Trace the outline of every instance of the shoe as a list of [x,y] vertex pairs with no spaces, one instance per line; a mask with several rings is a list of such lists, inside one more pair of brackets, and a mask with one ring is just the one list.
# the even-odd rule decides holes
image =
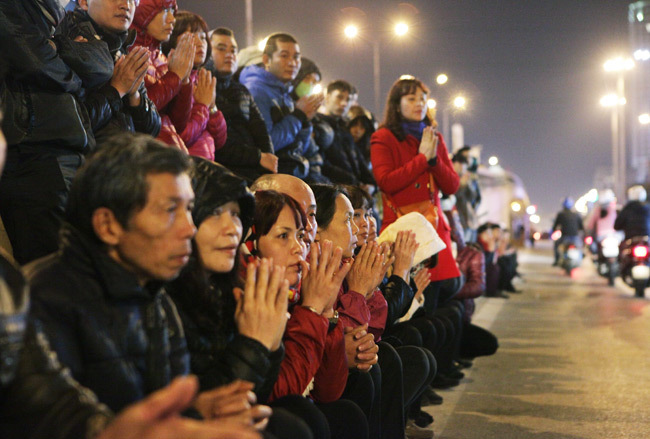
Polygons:
[[464,378],[465,376],[466,375],[459,370],[457,369],[452,369],[443,373],[449,378],[456,380],[460,380]]
[[431,384],[434,389],[446,389],[460,385],[459,384],[459,380],[453,379],[448,377],[441,373],[438,373]]
[[434,418],[429,414],[421,410],[420,411],[414,418],[412,418],[416,425],[422,428],[425,428],[434,423]]
[[506,291],[510,293],[518,294],[522,292],[522,290],[517,290],[511,283],[505,288],[505,292]]
[[419,426],[415,424],[415,421],[409,419],[406,424],[405,432],[407,439],[431,439],[435,436],[433,430],[426,429]]
[[467,359],[459,358],[456,362],[457,366],[460,368],[465,369],[470,368],[473,366],[473,362],[471,360]]
[[422,397],[422,406],[433,405],[439,405],[443,403],[443,397],[436,393],[432,387],[428,386],[424,393]]
[[498,298],[509,299],[509,295],[506,294],[501,291],[498,291],[489,295],[485,295],[488,297],[494,298]]

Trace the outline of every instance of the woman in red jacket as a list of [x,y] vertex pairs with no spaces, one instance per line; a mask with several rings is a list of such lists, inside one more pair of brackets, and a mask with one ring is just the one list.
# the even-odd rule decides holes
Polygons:
[[333,308],[339,289],[350,267],[349,262],[341,265],[342,249],[334,249],[331,241],[324,241],[312,246],[308,265],[306,261],[306,247],[303,240],[306,217],[297,201],[287,195],[272,191],[259,191],[255,193],[256,203],[253,230],[249,238],[254,256],[271,259],[275,265],[286,267],[285,278],[297,293],[293,301],[299,303],[290,308],[291,317],[288,321],[284,336],[285,357],[280,366],[279,375],[271,394],[270,401],[291,394],[302,394],[313,399],[329,421],[331,438],[362,438],[368,436],[368,426],[363,413],[357,405],[350,401],[340,399],[347,382],[348,370],[344,339],[343,326]]
[[430,270],[432,283],[429,288],[425,305],[428,313],[433,312],[437,306],[437,297],[442,286],[458,289],[460,285],[460,272],[451,251],[450,228],[440,206],[438,191],[448,194],[454,194],[459,186],[459,178],[450,161],[445,143],[441,135],[433,128],[427,114],[427,97],[429,90],[420,80],[411,77],[395,81],[389,93],[384,121],[381,127],[371,136],[371,158],[375,179],[382,192],[383,214],[382,230],[397,219],[398,213],[409,213],[402,208],[408,205],[428,200],[438,211],[438,224],[434,224],[435,230],[448,247],[439,253],[437,265]]
[[[156,106],[161,117],[161,129],[158,139],[168,144],[187,152],[187,147],[177,131],[167,113],[167,107],[171,100],[179,94],[182,84],[189,84],[189,77],[193,66],[195,49],[194,36],[189,34],[185,36],[180,40],[176,51],[168,57],[161,52],[161,44],[169,39],[174,28],[177,5],[176,0],[141,0],[136,10],[131,28],[138,32],[133,46],[143,46],[150,50],[150,65],[145,75],[144,81],[149,97]],[[191,106],[190,101],[185,104]]]
[[193,65],[188,84],[182,86],[178,96],[173,99],[169,106],[168,113],[177,131],[186,145],[190,154],[214,161],[215,151],[221,148],[226,143],[227,130],[226,123],[222,112],[218,110],[215,104],[216,96],[216,77],[212,77],[211,73],[202,67],[211,57],[211,46],[208,41],[208,27],[202,16],[186,11],[178,11],[175,16],[176,22],[171,36],[168,42],[162,45],[163,53],[168,54],[176,47],[183,35],[193,35],[195,43],[195,55]]

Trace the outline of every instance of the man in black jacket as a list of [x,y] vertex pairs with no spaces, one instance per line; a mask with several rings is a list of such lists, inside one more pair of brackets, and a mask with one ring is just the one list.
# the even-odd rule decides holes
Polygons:
[[238,63],[238,47],[232,30],[225,28],[217,28],[211,32],[210,37],[213,61],[213,72],[218,79],[216,104],[223,114],[228,128],[227,139],[225,145],[215,152],[215,160],[246,180],[250,184],[263,174],[278,172],[278,159],[274,153],[272,143],[262,116],[249,91],[245,86],[233,79],[233,74],[237,71]]
[[[86,153],[95,149],[95,139],[115,130],[140,131],[155,135],[159,131],[160,120],[156,110],[143,92],[142,79],[147,66],[148,54],[141,51],[128,55],[113,69],[114,56],[125,43],[127,30],[135,8],[135,1],[90,0],[98,22],[87,18],[84,26],[70,26],[57,0],[28,0],[17,2],[1,2],[0,8],[0,86],[6,118],[3,126],[7,134],[9,146],[7,169],[0,185],[0,212],[18,262],[23,264],[52,252],[57,249],[58,231],[71,182]],[[72,28],[73,32],[53,32],[63,19],[64,29]],[[82,6],[90,3],[86,0],[81,0]]]
[[[60,251],[28,266],[26,272],[31,285],[33,300],[32,314],[50,338],[52,347],[61,361],[81,384],[93,390],[100,400],[116,412],[169,384],[173,377],[188,373],[189,359],[183,330],[174,305],[162,288],[164,282],[175,278],[189,259],[192,238],[196,230],[191,215],[194,197],[188,173],[191,163],[188,156],[147,136],[123,134],[112,138],[80,169],[71,188],[65,224],[62,230]],[[224,392],[239,400],[248,394],[235,388],[217,389],[199,394],[194,406],[207,419],[218,415]],[[268,408],[255,406],[240,412],[245,422],[265,418],[270,414]]]
[[[180,379],[141,402],[131,406],[114,419],[108,409],[97,401],[95,395],[75,382],[61,365],[50,349],[45,335],[32,322],[28,322],[29,298],[28,287],[18,267],[0,250],[0,427],[3,437],[17,437],[35,439],[92,439],[154,439],[166,434],[177,439],[195,439],[199,437],[216,439],[257,438],[256,434],[248,429],[232,424],[201,423],[191,420],[182,420],[177,416],[193,401],[197,388],[196,378]],[[4,164],[6,145],[4,136],[0,128],[0,175]]]
[[553,231],[559,230],[561,233],[561,237],[554,242],[554,261],[553,265],[557,265],[559,261],[559,249],[562,244],[569,244],[571,243],[579,247],[581,246],[581,240],[579,234],[584,231],[583,223],[579,214],[573,210],[574,202],[571,197],[566,197],[563,201],[563,208],[557,215],[552,227]]
[[322,173],[334,183],[354,185],[359,185],[371,195],[374,191],[376,182],[362,153],[358,150],[343,118],[345,117],[350,106],[350,96],[353,89],[352,85],[343,80],[336,80],[328,84],[324,104],[315,121],[315,132],[331,127],[334,134],[330,145],[318,145],[324,153],[324,163],[322,167]]
[[[115,64],[110,81],[85,84],[85,95],[84,102],[98,144],[117,132],[139,132],[156,137],[160,130],[160,117],[154,105],[147,95],[144,79],[149,63],[149,50],[139,46],[127,53],[127,49],[135,40],[135,32],[128,32],[135,13],[136,0],[77,0],[78,7],[63,19],[56,33],[65,39],[84,42],[99,41],[105,44],[97,47],[96,57],[109,57]],[[83,69],[84,76],[91,76],[95,73],[93,67],[87,67]]]
[[0,3],[0,97],[5,118],[3,124],[9,147],[5,172],[0,184],[0,213],[12,245],[15,259],[22,264],[56,250],[57,234],[70,184],[76,170],[82,162],[83,154],[96,146],[88,119],[84,115],[79,98],[82,90],[82,79],[59,57],[59,49],[51,38],[55,27],[65,14],[56,0],[27,0]]

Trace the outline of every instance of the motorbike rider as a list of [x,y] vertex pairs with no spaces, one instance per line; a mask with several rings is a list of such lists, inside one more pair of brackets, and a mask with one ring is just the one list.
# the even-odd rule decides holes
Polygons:
[[586,228],[586,231],[591,234],[596,242],[600,242],[606,237],[611,235],[615,232],[614,225],[617,216],[616,205],[616,198],[614,192],[610,189],[606,189],[600,193],[598,203],[594,208]]
[[650,206],[646,203],[647,193],[644,187],[640,185],[636,185],[629,188],[627,192],[628,202],[618,215],[614,224],[614,229],[625,232],[625,240],[640,236],[648,236],[650,233]]
[[555,241],[554,248],[554,266],[558,265],[559,261],[559,249],[564,244],[573,244],[577,247],[580,247],[581,242],[580,233],[584,230],[582,220],[579,214],[573,210],[574,204],[574,200],[570,197],[566,197],[563,201],[562,205],[563,209],[557,215],[552,228],[553,231],[558,230],[561,232],[561,237]]

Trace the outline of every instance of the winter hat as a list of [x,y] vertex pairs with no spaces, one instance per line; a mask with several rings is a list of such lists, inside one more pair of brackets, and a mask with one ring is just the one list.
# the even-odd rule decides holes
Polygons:
[[202,222],[214,212],[216,208],[230,201],[238,201],[240,208],[240,217],[243,229],[242,238],[246,236],[248,229],[252,226],[255,202],[253,195],[248,189],[245,180],[235,175],[222,165],[197,157],[192,157],[195,164],[192,174],[192,185],[195,196],[195,206],[192,212],[194,224],[198,228]]
[[144,32],[149,24],[158,13],[165,9],[173,8],[174,14],[177,12],[178,8],[176,0],[140,0],[140,2],[136,9],[133,21],[131,27],[140,32]]
[[397,220],[385,228],[376,241],[380,244],[384,242],[394,242],[398,232],[410,230],[416,234],[415,239],[419,246],[415,254],[413,265],[417,265],[446,248],[446,245],[438,235],[436,231],[431,224],[423,215],[418,212],[412,212],[398,218]]
[[314,73],[318,75],[321,80],[322,76],[320,70],[314,62],[308,58],[302,56],[301,61],[301,66],[297,74],[297,75],[293,81],[291,81],[294,86],[294,88],[298,86],[303,79],[310,74]]
[[239,67],[241,68],[262,63],[262,51],[256,46],[249,46],[239,51],[237,56],[238,62]]

